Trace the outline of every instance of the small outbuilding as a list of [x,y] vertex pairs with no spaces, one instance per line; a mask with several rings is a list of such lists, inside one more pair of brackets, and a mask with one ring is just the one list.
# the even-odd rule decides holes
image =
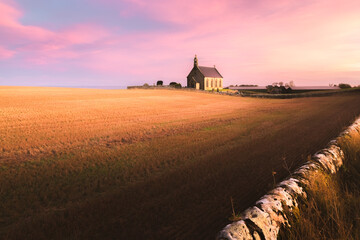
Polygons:
[[222,76],[216,68],[215,66],[213,67],[198,66],[198,60],[196,55],[195,54],[194,62],[194,66],[193,68],[187,77],[187,86],[188,88],[192,88],[204,90],[215,90],[222,89],[223,87],[223,78]]

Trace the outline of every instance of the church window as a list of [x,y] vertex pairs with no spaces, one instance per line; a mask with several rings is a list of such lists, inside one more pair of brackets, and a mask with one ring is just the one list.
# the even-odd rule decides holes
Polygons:
[[213,79],[211,79],[211,87],[213,87]]
[[206,79],[206,88],[210,87],[209,86],[209,82],[208,81],[210,80]]
[[217,79],[215,79],[215,86],[217,89]]

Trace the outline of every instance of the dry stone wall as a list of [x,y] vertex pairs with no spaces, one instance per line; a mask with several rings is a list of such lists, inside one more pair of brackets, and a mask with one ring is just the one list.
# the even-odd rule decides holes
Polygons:
[[217,236],[217,240],[232,240],[261,239],[272,240],[277,238],[281,225],[289,226],[286,214],[284,209],[291,210],[298,205],[298,199],[307,197],[304,187],[308,186],[308,181],[307,177],[311,172],[315,172],[321,170],[331,173],[336,173],[343,164],[344,154],[338,143],[339,138],[344,137],[351,137],[350,134],[355,131],[360,133],[360,116],[354,123],[343,132],[340,135],[337,139],[331,141],[326,148],[316,153],[311,160],[306,163],[298,169],[287,179],[279,183],[274,189],[269,192],[259,200],[257,201],[255,205],[245,210],[241,215],[241,220],[232,223],[226,226]]

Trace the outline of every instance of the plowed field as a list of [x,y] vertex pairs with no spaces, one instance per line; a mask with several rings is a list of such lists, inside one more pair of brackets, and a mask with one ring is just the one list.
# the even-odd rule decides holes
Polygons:
[[232,197],[236,212],[244,210],[292,170],[336,136],[360,114],[360,93],[327,97],[288,99],[254,99],[175,90],[111,90],[21,87],[0,87],[0,236],[7,239],[213,239],[218,231],[227,224],[232,211],[230,201]]

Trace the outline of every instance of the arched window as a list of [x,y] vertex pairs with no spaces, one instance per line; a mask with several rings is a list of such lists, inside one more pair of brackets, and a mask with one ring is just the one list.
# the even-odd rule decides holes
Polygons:
[[211,79],[211,87],[213,87],[213,79]]
[[220,78],[219,81],[219,87],[222,88],[222,82]]
[[210,80],[206,79],[206,88],[210,87],[209,86],[209,81]]
[[215,88],[217,88],[217,79],[215,79]]

